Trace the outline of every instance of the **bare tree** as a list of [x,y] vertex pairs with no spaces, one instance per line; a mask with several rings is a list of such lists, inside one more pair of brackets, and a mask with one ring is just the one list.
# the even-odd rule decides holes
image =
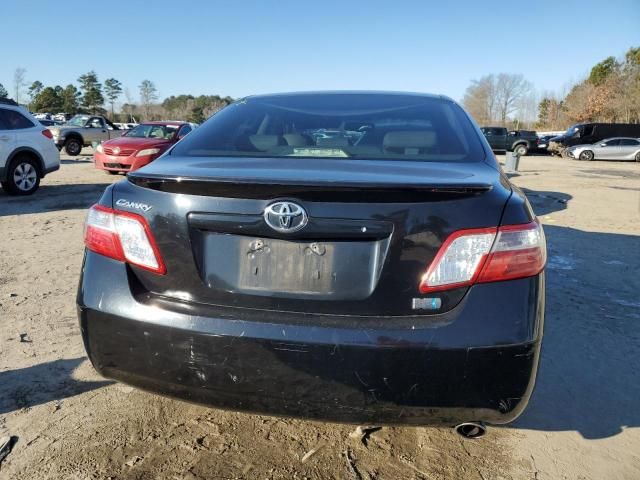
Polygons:
[[22,92],[22,88],[26,85],[25,74],[26,76],[26,69],[20,67],[15,69],[14,76],[14,83],[15,101],[20,104],[20,96]]
[[498,117],[503,126],[507,124],[507,117],[517,111],[522,104],[523,99],[532,92],[533,88],[531,83],[524,79],[523,75],[519,74],[510,74],[502,73],[497,75],[495,86],[495,100],[497,109]]
[[525,80],[522,75],[501,73],[497,75],[492,74],[484,76],[477,80],[473,80],[471,84],[467,89],[463,100],[463,104],[479,123],[486,125],[498,121],[503,127],[507,125],[508,117],[513,114],[518,113],[521,118],[516,120],[534,121],[535,117],[535,102],[533,89],[531,83]]
[[471,84],[467,89],[464,96],[463,101],[464,107],[468,110],[478,123],[485,125],[492,122],[494,118],[495,100],[495,77],[493,74],[484,76],[478,80],[473,80]]
[[143,80],[139,87],[141,104],[143,108],[145,119],[149,121],[150,109],[152,103],[156,101],[158,97],[157,89],[152,81],[148,80]]
[[517,118],[518,128],[530,128],[535,124],[538,111],[539,102],[537,93],[532,89],[530,92],[522,96],[517,105]]

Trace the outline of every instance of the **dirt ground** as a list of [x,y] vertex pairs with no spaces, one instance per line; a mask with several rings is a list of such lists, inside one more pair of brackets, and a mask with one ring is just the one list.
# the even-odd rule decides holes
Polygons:
[[[640,196],[640,164],[616,162],[578,162],[542,156],[525,157],[514,182],[526,191],[545,227],[549,248],[546,330],[538,382],[534,396],[524,415],[510,427],[492,428],[481,441],[464,441],[447,428],[384,428],[371,434],[366,445],[347,436],[353,427],[219,411],[167,399],[104,380],[94,372],[84,353],[75,312],[75,293],[82,255],[82,231],[85,209],[95,201],[109,182],[119,180],[94,169],[89,157],[64,158],[61,170],[47,177],[34,197],[13,199],[0,190],[0,434],[19,437],[12,452],[0,465],[0,479],[208,479],[219,478],[278,479],[445,479],[640,479]],[[303,462],[303,456],[314,448],[318,451]]]

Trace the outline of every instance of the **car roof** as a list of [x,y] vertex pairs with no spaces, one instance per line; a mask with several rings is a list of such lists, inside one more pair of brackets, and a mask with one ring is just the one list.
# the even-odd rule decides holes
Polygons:
[[3,97],[1,98],[0,99],[0,104],[4,105],[15,106],[19,106],[17,102],[16,103],[13,99],[5,98],[7,97]]
[[336,95],[360,95],[383,96],[394,96],[419,97],[441,99],[453,101],[450,97],[444,95],[427,93],[414,92],[362,90],[337,90],[333,91],[329,90],[327,91],[311,91],[289,92],[274,93],[251,95],[245,97],[242,99],[252,99],[273,98],[282,97],[305,96]]
[[182,121],[173,121],[169,120],[167,121],[148,121],[142,122],[138,125],[181,125],[188,124],[188,122]]

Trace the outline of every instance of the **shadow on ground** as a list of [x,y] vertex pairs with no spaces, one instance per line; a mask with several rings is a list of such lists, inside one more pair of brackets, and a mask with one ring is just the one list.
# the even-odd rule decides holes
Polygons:
[[[535,392],[527,410],[514,425],[520,428],[551,431],[578,431],[584,438],[595,439],[616,435],[626,428],[640,427],[640,410],[637,405],[640,394],[640,357],[637,352],[640,341],[640,281],[637,273],[640,269],[640,236],[606,233],[594,233],[561,226],[545,225],[549,254],[547,269],[547,298],[545,331],[540,368]],[[565,208],[571,197],[563,193],[531,191],[527,193],[537,215],[546,215]]]
[[526,195],[534,211],[537,216],[542,216],[566,209],[569,202],[573,197],[568,194],[560,192],[540,191],[523,188],[522,190]]
[[105,189],[111,182],[105,181],[104,183],[82,184],[73,184],[67,185],[61,184],[43,185],[31,196],[10,196],[0,189],[0,216],[38,213],[59,210],[81,209],[88,208],[99,199]]
[[86,382],[77,380],[72,377],[73,371],[87,358],[81,357],[72,359],[57,360],[25,368],[0,372],[0,414],[6,414],[19,409],[34,406],[56,400],[60,400],[102,387],[114,383],[109,381],[90,381]]
[[65,165],[70,164],[70,165],[88,163],[94,163],[91,157],[79,157],[76,159],[63,159],[60,161],[61,165]]

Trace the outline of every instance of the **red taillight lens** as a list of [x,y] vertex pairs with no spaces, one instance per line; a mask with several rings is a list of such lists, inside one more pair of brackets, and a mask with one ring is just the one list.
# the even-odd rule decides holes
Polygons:
[[542,271],[546,263],[546,243],[543,230],[540,224],[536,222],[529,223],[531,224],[500,227],[494,246],[477,280],[478,283],[491,282],[521,278],[536,275]]
[[53,139],[53,135],[49,129],[43,129],[41,133],[46,137],[50,139]]
[[85,231],[85,245],[87,249],[108,257],[135,265],[159,274],[166,274],[166,269],[146,219],[139,215],[128,212],[118,211],[95,204],[88,213]]
[[425,293],[467,286],[472,284],[508,280],[536,275],[542,271],[546,262],[546,244],[542,228],[536,221],[528,224],[503,226],[498,228],[463,230],[455,232],[446,239],[424,276],[419,286],[421,293]]

